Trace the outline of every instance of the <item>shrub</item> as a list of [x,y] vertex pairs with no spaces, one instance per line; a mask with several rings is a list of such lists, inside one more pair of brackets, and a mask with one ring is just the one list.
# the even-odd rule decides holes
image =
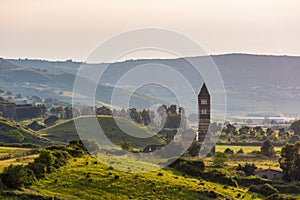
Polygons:
[[277,190],[269,184],[266,184],[258,186],[256,185],[251,185],[249,189],[250,192],[254,192],[265,196],[269,196],[276,193],[278,194],[278,190]]
[[275,193],[271,195],[266,198],[266,200],[298,200],[296,198],[290,197],[281,197],[279,194]]
[[300,193],[300,187],[296,185],[292,184],[287,184],[281,185],[276,184],[272,185],[281,193],[290,194],[296,193]]
[[238,154],[244,154],[244,150],[242,148],[238,150],[237,153]]
[[71,156],[67,151],[57,150],[52,153],[55,158],[55,160],[53,166],[56,168],[58,168],[67,164],[67,162],[71,157]]
[[201,143],[197,142],[198,141],[193,141],[193,142],[189,148],[188,149],[188,154],[193,157],[198,156],[199,154],[200,149],[201,147]]
[[126,151],[128,151],[132,150],[132,147],[131,142],[121,141],[120,144],[121,148]]
[[163,173],[160,172],[156,175],[159,176],[163,176]]
[[244,177],[242,178],[238,178],[235,180],[239,183],[237,184],[244,187],[250,187],[252,185],[262,185],[266,183],[271,183],[271,181],[266,179],[263,179],[255,177]]
[[211,170],[213,171],[205,172],[200,176],[208,181],[214,182],[218,183],[235,187],[238,187],[238,185],[237,181],[228,176],[220,171],[216,170]]
[[247,163],[244,165],[239,164],[237,168],[238,172],[239,170],[244,172],[246,176],[250,176],[255,174],[254,173],[257,168],[255,164],[254,163],[250,164],[251,163]]
[[37,179],[43,178],[45,173],[47,172],[47,166],[45,164],[41,163],[29,163],[27,167],[28,167],[28,169],[32,170],[34,174]]
[[34,163],[40,163],[45,165],[48,173],[52,172],[51,171],[51,168],[54,164],[55,163],[55,159],[51,152],[48,150],[41,150],[41,153],[40,151],[39,157],[38,157],[34,159]]
[[207,194],[208,197],[211,198],[215,199],[219,196],[218,195],[217,193],[213,191],[209,191]]
[[177,170],[186,174],[193,176],[200,176],[204,170],[205,169],[205,165],[203,161],[197,160],[187,160],[179,158],[169,166],[172,167]]
[[227,147],[224,151],[224,153],[229,154],[234,154],[234,151],[232,149],[228,148]]
[[213,162],[214,166],[219,167],[224,167],[226,163],[228,160],[228,158],[226,154],[225,153],[221,153],[219,152],[217,153],[216,153],[213,159]]
[[34,181],[34,176],[32,176],[33,174],[26,168],[22,165],[10,165],[4,169],[0,177],[1,177],[1,180],[5,187],[9,189],[20,189],[20,188],[30,184]]

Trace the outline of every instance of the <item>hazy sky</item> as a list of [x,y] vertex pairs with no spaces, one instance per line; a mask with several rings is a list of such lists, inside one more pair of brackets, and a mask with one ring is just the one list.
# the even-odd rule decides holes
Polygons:
[[13,58],[38,58],[56,60],[72,59],[77,60],[84,60],[95,47],[105,40],[118,33],[133,29],[145,27],[154,27],[171,29],[187,35],[197,42],[210,54],[219,54],[237,52],[264,54],[300,55],[300,0],[294,0],[162,0],[21,0],[0,0],[0,57]]

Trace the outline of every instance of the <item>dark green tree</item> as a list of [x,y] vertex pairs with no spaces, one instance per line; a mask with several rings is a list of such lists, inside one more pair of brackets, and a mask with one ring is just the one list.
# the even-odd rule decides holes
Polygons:
[[261,147],[260,150],[262,154],[268,157],[271,157],[275,155],[274,147],[272,142],[271,140],[268,140],[264,141],[264,142]]
[[44,123],[48,126],[53,126],[59,118],[57,116],[53,115],[49,116],[46,120],[45,118]]
[[32,173],[27,168],[22,165],[10,165],[4,169],[0,177],[1,177],[2,183],[9,189],[19,189],[23,187],[28,184],[32,183],[34,181],[34,177]]
[[198,141],[193,141],[193,143],[191,145],[188,150],[188,154],[194,157],[199,155],[199,152],[201,147],[201,143],[197,142]]
[[232,149],[228,148],[227,147],[224,151],[224,153],[229,154],[234,154],[234,151]]
[[300,142],[295,143],[297,144],[287,144],[282,148],[281,152],[281,156],[279,160],[280,167],[283,171],[284,174],[283,179],[285,179],[287,181],[299,181],[300,179]]
[[294,132],[296,135],[300,135],[300,120],[296,120],[298,121],[294,121],[291,125],[291,128]]
[[51,151],[45,150],[41,150],[41,153],[40,151],[39,157],[38,157],[34,159],[34,163],[38,163],[42,164],[46,166],[46,170],[49,174],[51,172],[52,166],[53,166],[55,162],[55,158],[52,154]]
[[247,177],[248,176],[254,175],[254,173],[257,168],[255,164],[254,163],[250,164],[251,163],[247,163],[244,165],[238,164],[237,170],[239,171],[243,171]]

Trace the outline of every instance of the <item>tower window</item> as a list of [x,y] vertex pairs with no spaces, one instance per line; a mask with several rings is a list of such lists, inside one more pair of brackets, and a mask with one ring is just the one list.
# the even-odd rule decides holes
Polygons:
[[206,109],[202,109],[201,112],[201,114],[207,114],[207,110]]
[[208,102],[207,99],[201,99],[201,104],[205,105],[209,103]]

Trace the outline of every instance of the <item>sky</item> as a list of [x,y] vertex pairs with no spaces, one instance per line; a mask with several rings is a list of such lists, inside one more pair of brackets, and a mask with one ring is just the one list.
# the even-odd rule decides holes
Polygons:
[[[71,59],[79,61],[84,61],[99,44],[117,34],[139,28],[148,27],[162,28],[176,31],[185,35],[197,42],[209,54],[244,53],[300,56],[300,0],[294,0],[161,0],[21,0],[0,0],[0,57],[9,58],[32,58],[54,60],[62,60]],[[155,57],[166,56],[159,53],[140,52],[139,54],[132,54],[128,58]]]

